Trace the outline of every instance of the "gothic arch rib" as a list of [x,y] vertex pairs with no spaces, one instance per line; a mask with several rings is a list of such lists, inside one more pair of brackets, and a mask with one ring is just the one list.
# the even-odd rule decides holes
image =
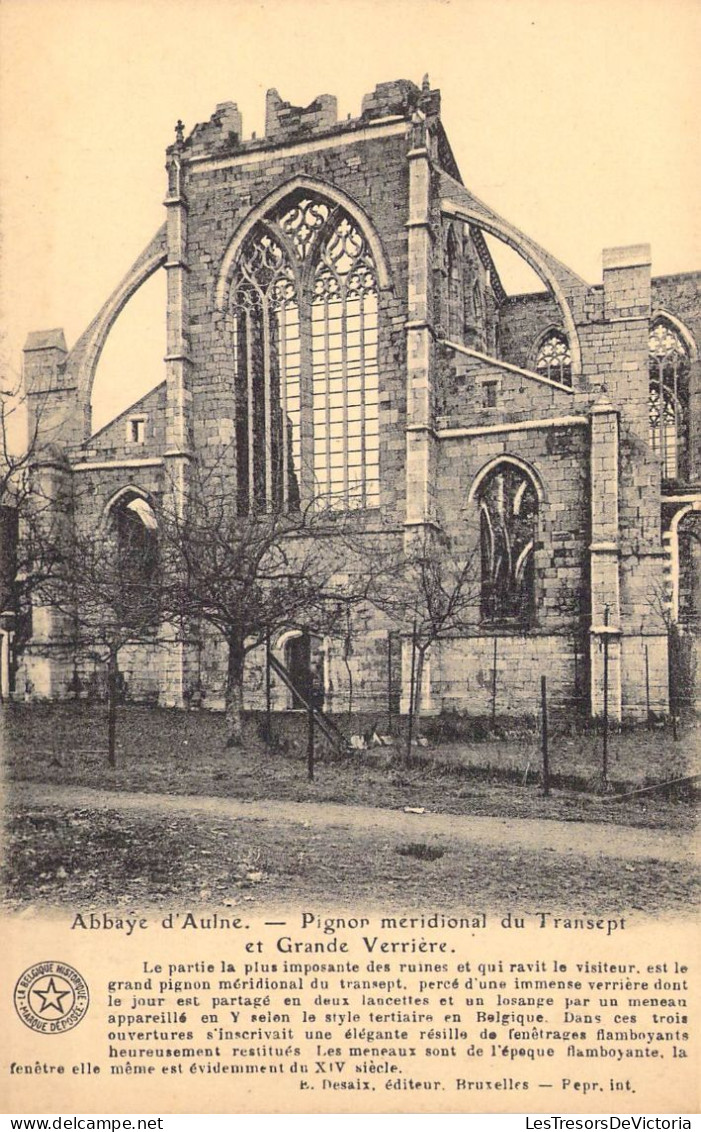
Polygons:
[[481,485],[493,471],[501,465],[509,465],[516,468],[529,478],[535,490],[540,507],[546,500],[546,495],[541,477],[532,465],[519,457],[504,453],[493,457],[475,474],[468,496],[468,504],[474,502],[478,495]]
[[103,506],[97,526],[98,530],[103,530],[115,508],[120,504],[120,501],[130,497],[141,500],[150,507],[152,503],[152,495],[142,488],[132,483],[123,486],[114,492]]
[[380,289],[386,289],[390,284],[390,271],[387,257],[376,229],[366,212],[346,193],[321,180],[304,176],[298,176],[281,184],[248,212],[235,231],[228,245],[222,260],[215,291],[215,309],[222,310],[226,307],[229,288],[239,252],[246,238],[255,225],[261,220],[278,204],[296,191],[302,190],[322,196],[342,207],[355,222],[366,239],[374,260]]
[[491,234],[512,248],[520,257],[524,259],[545,284],[560,308],[563,320],[563,328],[569,339],[573,378],[581,376],[582,369],[580,344],[570,304],[570,296],[589,288],[587,282],[485,205],[452,178],[443,173],[441,177],[441,210],[445,216],[461,220]]
[[66,370],[72,377],[77,390],[77,401],[85,407],[89,406],[97,365],[108,334],[120,313],[142,284],[166,262],[167,253],[166,240],[166,225],[164,224],[156,234],[109,297],[71,351],[67,359]]
[[650,325],[651,331],[657,322],[667,322],[670,327],[678,334],[683,344],[687,347],[690,359],[693,363],[698,360],[698,349],[694,337],[683,322],[664,308],[657,308],[652,313],[650,319]]

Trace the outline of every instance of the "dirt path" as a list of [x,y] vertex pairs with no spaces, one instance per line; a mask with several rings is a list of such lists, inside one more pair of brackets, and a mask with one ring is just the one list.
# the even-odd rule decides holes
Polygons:
[[11,784],[9,797],[24,804],[60,806],[64,808],[91,808],[200,814],[211,817],[310,826],[323,826],[360,834],[369,830],[396,834],[413,840],[437,837],[445,837],[478,846],[506,849],[549,850],[574,857],[660,860],[691,863],[695,860],[695,840],[688,832],[621,827],[609,824],[403,812],[394,810],[326,803],[271,801],[243,801],[231,798],[104,791],[95,789],[22,782]]

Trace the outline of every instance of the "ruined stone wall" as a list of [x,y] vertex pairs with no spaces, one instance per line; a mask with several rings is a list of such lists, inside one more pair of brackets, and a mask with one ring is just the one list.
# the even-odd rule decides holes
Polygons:
[[[549,675],[553,704],[563,706],[591,695],[595,711],[601,706],[601,643],[610,631],[612,689],[624,713],[640,717],[645,705],[645,659],[653,710],[664,710],[667,695],[663,600],[665,582],[660,523],[660,468],[648,445],[649,318],[661,309],[678,318],[697,342],[701,329],[697,274],[650,279],[649,248],[610,249],[604,256],[604,287],[590,288],[554,268],[570,297],[581,348],[582,372],[571,389],[529,376],[536,341],[549,326],[563,326],[563,311],[549,292],[505,297],[496,277],[489,283],[484,237],[465,221],[453,221],[458,257],[452,275],[447,260],[447,220],[441,213],[441,163],[453,179],[458,173],[439,120],[439,92],[400,81],[380,85],[364,99],[360,118],[338,123],[335,98],[323,94],[307,107],[296,107],[268,91],[265,138],[243,141],[241,116],[235,103],[224,103],[186,139],[181,123],[168,153],[167,224],[138,261],[151,269],[168,256],[167,380],[82,445],[88,407],[79,402],[63,335],[59,330],[30,335],[25,357],[32,420],[45,410],[41,425],[46,443],[58,432],[71,461],[78,527],[85,530],[98,524],[108,502],[122,488],[134,486],[157,498],[171,488],[184,494],[191,452],[206,472],[218,465],[226,484],[235,492],[235,391],[232,328],[221,276],[229,250],[253,211],[262,216],[270,195],[288,185],[323,195],[325,185],[346,196],[366,216],[386,259],[389,278],[379,291],[379,349],[380,514],[371,515],[401,532],[402,523],[419,532],[438,522],[463,557],[479,550],[479,513],[469,494],[480,468],[507,454],[531,467],[542,494],[535,556],[537,617],[533,630],[498,633],[498,712],[529,713],[543,672]],[[200,640],[177,642],[165,627],[156,642],[125,650],[122,667],[132,698],[223,707],[226,650],[215,632],[203,629]],[[352,649],[333,636],[323,646],[329,709],[371,711],[387,703],[389,626],[379,614],[368,614],[357,625]],[[494,634],[482,630],[477,596],[469,636],[436,647],[425,676],[425,711],[452,707],[483,715],[491,703]],[[48,612],[41,610],[34,654],[35,694],[68,695],[75,664]],[[701,472],[699,362],[691,373],[692,476]],[[263,706],[261,650],[248,659],[247,704]],[[143,443],[129,437],[127,422],[145,417]],[[273,707],[288,707],[289,693],[274,680]],[[440,343],[445,336],[484,356],[458,351]],[[92,661],[81,657],[78,668],[88,684]]]
[[[165,428],[166,386],[164,381],[93,435],[82,449],[81,460],[87,461],[108,460],[125,460],[161,456],[165,450],[166,444]],[[132,440],[127,429],[128,422],[134,418],[144,418],[143,441],[138,443]]]
[[[544,497],[540,505],[535,560],[536,584],[536,632],[550,633],[577,630],[586,607],[588,552],[590,526],[588,492],[588,429],[585,425],[477,435],[442,439],[439,450],[439,512],[446,532],[453,540],[456,554],[464,559],[473,554],[475,565],[475,592],[479,590],[479,549],[480,525],[478,503],[469,498],[476,476],[491,460],[506,455],[515,457],[529,465],[543,489]],[[470,619],[477,630],[480,620],[478,598]]]
[[[437,422],[440,428],[446,428],[486,426],[558,416],[581,412],[583,399],[562,386],[517,372],[486,358],[473,356],[442,347],[438,355],[436,381]],[[493,386],[494,406],[488,407],[487,387]]]
[[499,308],[497,334],[497,354],[499,358],[522,368],[532,369],[534,362],[534,347],[541,335],[551,326],[562,327],[562,313],[557,303],[548,292],[508,296]]
[[[563,632],[556,635],[486,635],[440,642],[431,663],[431,706],[434,713],[443,710],[457,710],[476,716],[490,717],[493,699],[496,717],[530,716],[538,718],[540,711],[541,675],[547,677],[549,711],[568,711],[573,722],[577,713],[586,712],[587,703],[586,684],[587,661],[580,636]],[[494,677],[496,643],[496,682]]]

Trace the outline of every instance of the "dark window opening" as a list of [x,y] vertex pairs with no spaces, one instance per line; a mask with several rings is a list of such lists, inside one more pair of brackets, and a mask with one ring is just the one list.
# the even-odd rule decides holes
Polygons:
[[483,407],[488,408],[495,408],[497,404],[498,383],[495,381],[491,381],[483,383]]
[[533,482],[525,472],[511,464],[502,464],[493,470],[481,485],[478,497],[481,525],[481,614],[483,622],[492,625],[532,625],[535,619],[535,582],[534,551],[537,531],[538,499]]
[[655,322],[649,337],[649,437],[651,448],[660,458],[663,479],[672,480],[685,477],[687,473],[688,429],[689,353],[681,337],[666,320],[660,319]]
[[135,497],[117,506],[112,513],[112,529],[116,538],[116,562],[125,610],[125,619],[127,624],[131,621],[135,627],[155,623],[158,618],[159,555],[157,522],[150,506],[142,497]]

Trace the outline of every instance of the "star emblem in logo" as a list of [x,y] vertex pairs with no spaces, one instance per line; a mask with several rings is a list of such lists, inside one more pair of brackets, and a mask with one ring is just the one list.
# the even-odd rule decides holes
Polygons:
[[60,990],[53,975],[48,979],[44,989],[40,989],[38,986],[32,987],[32,994],[41,999],[41,1005],[38,1011],[41,1014],[51,1009],[57,1011],[58,1015],[63,1015],[65,1011],[62,1001],[65,997],[73,995],[71,989]]
[[90,999],[88,986],[82,975],[74,968],[65,962],[53,960],[44,960],[35,963],[24,971],[17,981],[14,992],[14,1006],[19,1017],[26,1026],[41,1034],[62,1034],[78,1025],[84,1017],[88,1009]]

